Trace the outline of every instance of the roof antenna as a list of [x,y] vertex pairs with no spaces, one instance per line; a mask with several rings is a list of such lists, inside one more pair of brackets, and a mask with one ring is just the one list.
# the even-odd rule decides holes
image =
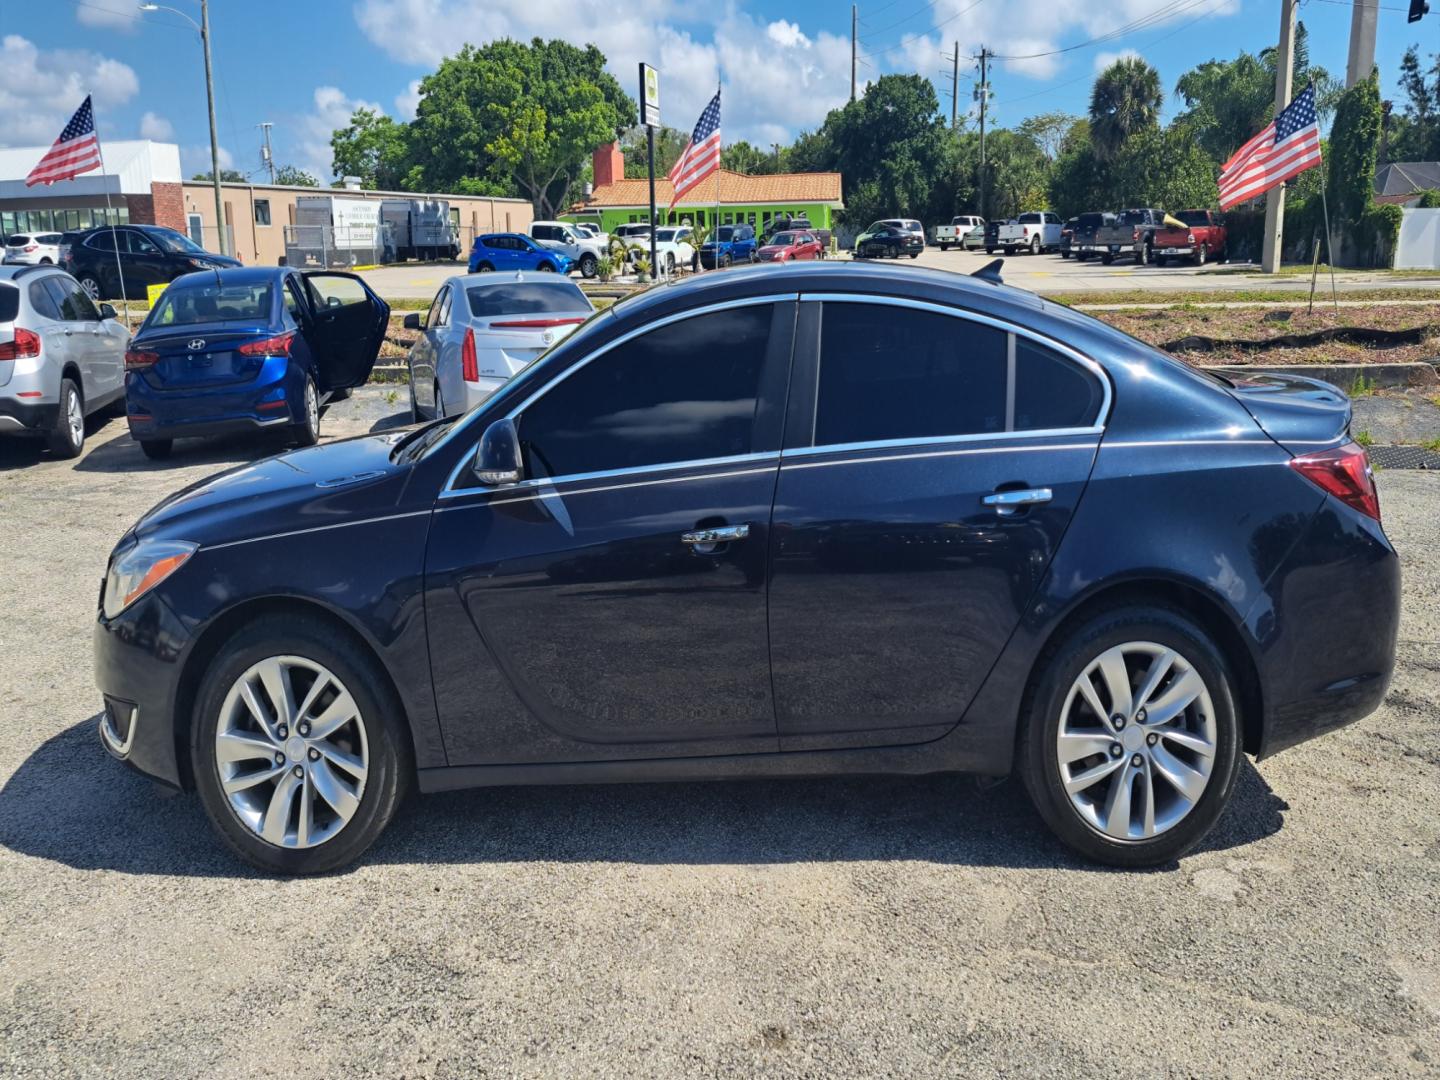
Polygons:
[[998,257],[969,275],[1000,286],[1004,284],[1000,271],[1004,260]]

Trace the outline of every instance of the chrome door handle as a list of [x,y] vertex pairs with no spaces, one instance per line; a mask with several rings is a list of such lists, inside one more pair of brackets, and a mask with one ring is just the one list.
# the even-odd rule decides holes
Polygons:
[[982,504],[995,508],[997,514],[1004,516],[1012,515],[1022,508],[1050,502],[1054,496],[1050,488],[1036,488],[992,493],[982,498]]
[[699,529],[681,534],[681,541],[686,544],[700,546],[711,546],[744,539],[748,537],[750,528],[749,524]]

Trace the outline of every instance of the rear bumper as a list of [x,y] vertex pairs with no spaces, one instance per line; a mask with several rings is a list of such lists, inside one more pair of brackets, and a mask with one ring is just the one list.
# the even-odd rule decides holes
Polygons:
[[55,426],[58,408],[58,404],[54,402],[26,402],[9,395],[4,391],[0,391],[0,433],[42,432],[47,431]]
[[281,356],[267,361],[253,382],[205,388],[157,390],[139,371],[126,374],[126,410],[130,434],[137,439],[166,439],[217,435],[232,432],[284,426],[303,421],[304,374]]

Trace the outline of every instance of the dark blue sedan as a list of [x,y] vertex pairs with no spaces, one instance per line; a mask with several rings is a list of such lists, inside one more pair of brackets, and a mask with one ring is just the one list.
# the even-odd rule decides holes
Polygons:
[[168,457],[175,438],[274,428],[287,429],[301,446],[318,442],[320,411],[327,400],[367,381],[380,347],[390,310],[356,275],[331,271],[301,272],[284,268],[239,268],[187,274],[170,283],[133,339],[125,358],[126,409],[130,433],[150,458]]
[[568,274],[573,267],[572,260],[561,252],[541,247],[528,236],[516,233],[481,234],[475,238],[468,262],[469,274],[492,271],[527,270]]
[[167,784],[196,791],[220,836],[254,865],[285,873],[331,870],[359,856],[385,827],[405,793],[477,786],[870,773],[1019,772],[1043,819],[1073,849],[1123,867],[1167,863],[1201,840],[1227,806],[1245,753],[1263,758],[1364,716],[1380,703],[1393,672],[1400,574],[1344,394],[1303,378],[1204,375],[1086,316],[995,283],[934,271],[815,263],[700,278],[639,294],[596,316],[464,417],[294,452],[211,478],[159,505],[122,537],[108,565],[95,637],[103,742],[114,755]]

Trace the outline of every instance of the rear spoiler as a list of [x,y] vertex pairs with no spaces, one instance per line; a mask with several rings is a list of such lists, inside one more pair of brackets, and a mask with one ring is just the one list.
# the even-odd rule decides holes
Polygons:
[[999,286],[1004,284],[1000,271],[1004,261],[1003,259],[995,259],[969,275]]

